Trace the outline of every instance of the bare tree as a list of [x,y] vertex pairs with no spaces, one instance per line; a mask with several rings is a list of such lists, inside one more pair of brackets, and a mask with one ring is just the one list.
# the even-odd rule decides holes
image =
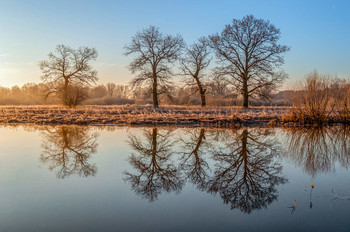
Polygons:
[[41,70],[43,74],[41,78],[44,82],[48,84],[49,88],[47,96],[53,93],[58,93],[61,97],[64,104],[67,104],[69,96],[69,90],[71,85],[76,86],[89,85],[94,84],[97,80],[97,71],[90,65],[90,61],[96,59],[98,54],[95,48],[81,47],[77,49],[73,49],[68,46],[64,45],[57,45],[55,53],[49,53],[48,60],[42,61],[39,64]]
[[116,87],[114,91],[115,95],[119,98],[129,98],[131,93],[129,89],[128,85],[116,85]]
[[215,51],[220,65],[220,75],[230,75],[232,78],[232,85],[236,88],[237,92],[243,96],[243,107],[248,107],[248,103],[249,97],[265,99],[269,99],[271,92],[279,86],[288,76],[279,68],[284,64],[283,54],[289,50],[289,47],[281,45],[277,43],[280,37],[280,30],[278,29],[268,21],[257,19],[253,15],[249,15],[240,20],[233,19],[232,24],[226,25],[224,30],[220,34],[216,34],[209,37],[211,46]]
[[219,96],[224,97],[228,95],[229,89],[229,85],[230,83],[228,79],[224,76],[219,75],[215,75],[209,82],[208,85],[209,89],[208,94],[212,95],[213,96]]
[[210,63],[211,59],[209,57],[210,51],[209,53],[208,44],[205,38],[200,38],[198,42],[187,48],[184,56],[181,60],[181,67],[182,73],[186,76],[192,77],[186,81],[186,84],[192,87],[196,86],[194,93],[199,92],[201,99],[201,106],[204,107],[206,106],[206,101],[205,96],[206,90],[203,85],[202,79],[206,76],[203,72],[205,68],[207,68]]
[[106,85],[107,91],[109,95],[109,96],[113,96],[114,93],[116,88],[116,84],[112,83],[107,83]]
[[149,89],[153,96],[153,101],[154,107],[159,107],[158,98],[158,94],[168,93],[171,85],[170,79],[172,75],[169,65],[175,62],[179,57],[184,46],[184,41],[180,35],[174,36],[161,34],[158,28],[151,26],[148,28],[144,29],[140,32],[136,33],[136,35],[132,37],[131,43],[125,47],[125,55],[137,54],[137,55],[130,64],[129,67],[132,73],[138,73],[138,76],[130,82],[133,89],[136,86],[140,86],[145,82],[149,87]]

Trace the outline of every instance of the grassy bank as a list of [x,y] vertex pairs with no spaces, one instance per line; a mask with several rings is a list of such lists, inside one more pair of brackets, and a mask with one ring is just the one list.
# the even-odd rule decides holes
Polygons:
[[75,108],[68,108],[60,106],[0,106],[0,123],[10,123],[55,124],[104,124],[127,125],[165,125],[182,126],[186,125],[193,126],[202,126],[225,127],[255,125],[266,125],[270,124],[274,125],[279,123],[282,116],[289,111],[289,107],[254,107],[247,109],[243,109],[239,107],[218,107],[214,108],[186,107],[165,106],[155,109],[151,106],[83,106]]

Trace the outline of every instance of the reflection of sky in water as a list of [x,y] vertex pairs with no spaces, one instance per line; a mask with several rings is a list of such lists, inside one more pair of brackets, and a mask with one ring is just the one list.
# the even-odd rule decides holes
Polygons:
[[[341,134],[339,128],[322,131],[267,129],[230,130],[200,129],[174,129],[170,131],[163,128],[141,128],[57,127],[35,127],[25,126],[16,128],[0,127],[1,162],[0,175],[1,231],[60,231],[64,230],[83,231],[111,230],[126,231],[189,231],[193,230],[216,231],[236,230],[241,231],[257,230],[264,231],[303,231],[307,230],[328,231],[348,231],[350,227],[348,220],[350,209],[350,201],[343,196],[350,196],[349,173],[346,169],[350,162],[350,154],[346,151],[349,132]],[[68,156],[63,163],[70,168],[64,177],[58,175],[62,169],[62,159],[41,159],[55,152],[59,154],[60,148]],[[240,181],[246,174],[253,178],[248,184]],[[310,159],[311,148],[316,148],[316,158]],[[86,167],[95,167],[94,172],[86,172]],[[304,151],[307,144],[313,144],[307,152]],[[291,206],[294,201],[296,206],[293,214]],[[313,162],[311,166],[304,162],[309,159]],[[326,138],[324,145],[316,143]],[[151,187],[147,185],[150,180],[155,181]],[[83,147],[86,141],[90,148]],[[311,195],[311,184],[315,185]],[[310,210],[310,197],[313,204]],[[74,151],[81,151],[78,156]],[[157,157],[152,156],[155,150]]]

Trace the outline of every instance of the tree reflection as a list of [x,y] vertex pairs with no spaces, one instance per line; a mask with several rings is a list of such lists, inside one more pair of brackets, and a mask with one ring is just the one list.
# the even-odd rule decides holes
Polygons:
[[306,173],[307,173],[313,177],[319,173],[326,173],[335,169],[335,162],[339,162],[343,167],[347,168],[350,163],[350,132],[349,128],[339,127],[311,127],[309,128],[288,128],[285,130],[289,146],[286,152],[298,165],[303,167]]
[[[180,191],[185,181],[181,179],[182,174],[201,191],[206,191],[213,194],[219,194],[225,204],[229,204],[233,210],[237,208],[246,213],[250,213],[254,210],[265,207],[277,199],[277,193],[276,186],[287,182],[286,178],[280,176],[282,168],[281,164],[275,161],[275,157],[280,149],[270,130],[254,129],[247,129],[236,131],[218,130],[216,134],[211,131],[206,134],[205,129],[192,129],[181,135],[180,142],[182,143],[180,161],[174,162],[171,158],[175,146],[171,137],[172,132],[154,128],[145,130],[143,134],[143,140],[135,136],[129,136],[129,144],[136,153],[132,153],[129,162],[138,174],[125,172],[125,180],[131,183],[133,191],[150,201],[155,200],[163,192]],[[215,172],[210,176],[210,160],[215,162]],[[179,164],[181,173],[176,168],[175,163]]]
[[199,189],[203,190],[206,188],[208,176],[208,170],[210,170],[208,163],[204,160],[203,156],[205,152],[202,148],[206,149],[209,147],[205,145],[205,129],[199,129],[201,130],[191,129],[188,133],[191,135],[188,141],[181,139],[181,141],[184,145],[184,152],[182,152],[181,163],[180,162],[181,169],[185,172],[186,178],[196,185]]
[[171,149],[173,145],[169,138],[171,134],[171,130],[158,130],[155,126],[155,128],[144,130],[144,136],[143,140],[135,136],[129,136],[129,143],[131,147],[138,154],[132,153],[129,161],[133,168],[139,173],[133,174],[128,171],[124,172],[126,181],[131,183],[133,191],[150,201],[156,200],[163,191],[168,192],[174,191],[178,192],[182,189],[183,183],[180,173],[172,161],[170,160],[172,153]]
[[250,213],[254,210],[265,207],[277,199],[277,193],[276,186],[287,182],[287,179],[279,176],[283,167],[279,163],[274,161],[277,150],[276,141],[268,136],[272,133],[268,130],[254,129],[245,129],[238,131],[232,131],[231,135],[227,133],[224,137],[223,146],[213,149],[213,159],[217,161],[214,175],[210,181],[208,187],[208,192],[220,195],[225,204],[229,204],[232,209],[238,208],[245,213]]
[[336,129],[334,127],[333,132],[334,130],[336,131],[335,136],[335,149],[336,147],[335,155],[335,159],[339,162],[342,167],[347,168],[350,166],[350,127],[341,127]]
[[92,154],[96,153],[98,133],[90,133],[90,129],[88,127],[74,126],[54,126],[56,127],[44,129],[42,133],[43,135],[42,149],[43,149],[40,159],[43,163],[47,163],[51,171],[56,169],[56,176],[62,179],[71,175],[76,174],[80,176],[85,177],[96,174],[97,169],[95,165],[88,162]]

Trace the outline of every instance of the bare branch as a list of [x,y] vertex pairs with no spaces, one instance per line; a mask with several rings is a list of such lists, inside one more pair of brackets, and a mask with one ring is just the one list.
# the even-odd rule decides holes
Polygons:
[[219,67],[221,74],[229,75],[232,79],[232,83],[238,93],[243,94],[243,106],[248,108],[248,97],[268,99],[273,90],[280,86],[288,76],[280,69],[284,63],[283,54],[289,51],[289,47],[277,44],[280,37],[280,31],[275,26],[264,20],[255,18],[251,14],[240,20],[233,19],[232,24],[226,26],[220,35],[216,34],[209,37],[210,41],[210,45],[214,50],[218,59]]
[[132,73],[138,73],[137,77],[131,81],[132,88],[141,86],[145,84],[150,87],[151,92],[152,90],[154,106],[158,108],[158,94],[164,93],[164,90],[168,88],[171,84],[170,79],[172,75],[170,65],[178,60],[185,45],[181,35],[174,36],[168,35],[164,36],[157,27],[151,26],[134,35],[130,44],[124,47],[126,56],[134,54],[136,55],[129,65],[129,68]]

